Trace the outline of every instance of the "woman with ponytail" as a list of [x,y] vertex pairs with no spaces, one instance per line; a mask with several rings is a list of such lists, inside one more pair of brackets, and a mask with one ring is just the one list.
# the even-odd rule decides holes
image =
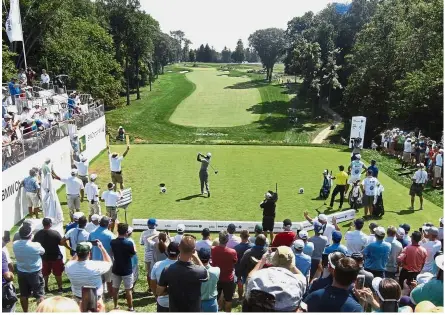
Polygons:
[[148,239],[148,241],[152,246],[154,250],[153,251],[153,259],[152,264],[153,266],[156,262],[161,261],[167,259],[168,255],[167,254],[167,248],[170,243],[170,238],[168,234],[164,232],[160,232],[159,235],[153,236],[154,237]]

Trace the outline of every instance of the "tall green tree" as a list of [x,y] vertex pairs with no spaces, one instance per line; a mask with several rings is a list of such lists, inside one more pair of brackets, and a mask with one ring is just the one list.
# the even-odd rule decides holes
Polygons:
[[154,72],[156,76],[164,73],[164,68],[168,63],[173,61],[173,56],[175,53],[172,43],[173,39],[169,35],[165,33],[158,33],[154,40],[154,56],[153,54],[154,62]]
[[204,48],[203,61],[204,62],[211,62],[212,60],[212,51],[209,45],[207,43]]
[[172,31],[170,32],[170,36],[174,39],[173,43],[175,54],[175,60],[176,62],[180,62],[183,55],[182,49],[182,45],[184,41],[185,37],[185,33],[181,30],[175,30],[177,31]]
[[266,79],[271,82],[272,78],[273,68],[275,64],[279,59],[285,52],[285,34],[283,30],[276,28],[267,28],[269,29],[258,30],[249,36],[249,41],[251,46],[256,50],[267,73]]
[[196,54],[194,50],[190,50],[189,52],[188,61],[193,62],[197,61],[196,60]]
[[244,47],[243,43],[241,39],[240,38],[237,42],[236,48],[232,55],[233,60],[238,63],[242,63],[245,60]]
[[229,63],[231,60],[231,51],[225,46],[221,53],[221,59],[223,63]]

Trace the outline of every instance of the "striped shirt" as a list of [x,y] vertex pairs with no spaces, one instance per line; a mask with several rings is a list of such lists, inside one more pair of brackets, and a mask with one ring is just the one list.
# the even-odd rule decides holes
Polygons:
[[97,288],[97,295],[102,296],[103,294],[102,275],[106,273],[110,270],[112,266],[112,262],[86,260],[84,261],[74,261],[72,260],[67,263],[65,267],[65,271],[71,283],[71,288],[74,295],[78,297],[82,296],[81,290],[82,286],[92,286]]
[[29,176],[24,179],[24,188],[26,192],[37,192],[40,188],[36,178],[31,176]]
[[18,240],[13,243],[13,251],[16,259],[17,265],[17,270],[21,272],[31,273],[41,270],[42,266],[42,261],[41,257],[45,252],[45,250],[40,243],[29,240]]

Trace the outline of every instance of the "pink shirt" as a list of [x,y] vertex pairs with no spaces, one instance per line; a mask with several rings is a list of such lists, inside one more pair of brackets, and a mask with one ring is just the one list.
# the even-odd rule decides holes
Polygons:
[[412,272],[420,272],[424,266],[427,256],[427,252],[425,248],[419,245],[409,245],[403,249],[401,253],[397,259],[401,264],[403,269]]

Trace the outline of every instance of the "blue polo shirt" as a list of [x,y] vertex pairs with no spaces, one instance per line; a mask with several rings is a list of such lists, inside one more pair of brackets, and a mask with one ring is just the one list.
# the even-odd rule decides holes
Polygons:
[[66,233],[70,230],[74,228],[77,228],[78,226],[78,222],[73,222],[71,223],[66,226],[65,233]]
[[377,271],[385,271],[391,249],[391,245],[387,242],[380,240],[376,240],[375,242],[371,243],[363,249],[364,261],[364,268],[367,269]]
[[19,87],[15,87],[13,82],[9,82],[8,85],[9,90],[12,97],[15,95],[21,94],[20,93],[20,89]]
[[36,178],[32,176],[29,176],[24,179],[24,188],[26,192],[33,192],[33,193],[39,190],[40,188],[39,183],[38,185],[37,180]]
[[310,256],[303,253],[296,253],[295,256],[295,265],[301,272],[304,276],[308,276],[310,274],[311,264],[311,258]]
[[331,286],[329,286],[311,293],[303,300],[307,304],[308,312],[320,312],[318,313],[327,312],[331,313],[334,312],[363,312],[362,306],[354,299],[349,290],[347,290]]
[[368,167],[368,170],[371,170],[373,173],[373,175],[376,179],[378,176],[378,174],[379,170],[377,166],[373,165],[372,165]]
[[335,252],[340,252],[346,255],[347,254],[347,250],[346,246],[343,245],[339,243],[333,243],[333,244],[329,246],[324,249],[324,254],[329,254]]
[[[98,240],[102,243],[103,246],[106,250],[110,257],[114,257],[111,248],[111,242],[115,237],[113,233],[111,231],[104,227],[99,226],[94,232],[90,233],[89,237],[89,241]],[[104,259],[100,250],[97,246],[93,246],[92,251],[92,260],[96,260],[101,261]]]

